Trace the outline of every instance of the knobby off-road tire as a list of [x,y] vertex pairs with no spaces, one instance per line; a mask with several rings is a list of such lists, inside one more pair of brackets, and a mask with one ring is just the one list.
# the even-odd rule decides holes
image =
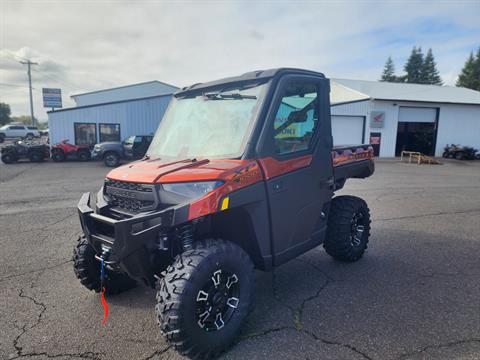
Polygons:
[[[100,262],[95,259],[95,251],[85,238],[81,237],[74,249],[73,258],[74,263],[73,264],[75,275],[80,281],[80,283],[88,289],[97,292],[97,293],[101,291],[100,275]],[[106,271],[106,279],[104,284],[107,294],[116,294],[136,286],[136,282],[124,274],[108,271]]]
[[89,151],[85,150],[80,150],[78,153],[78,159],[81,161],[89,161],[91,156]]
[[352,196],[339,196],[332,199],[328,220],[328,227],[324,247],[327,253],[337,260],[351,262],[355,261],[361,258],[367,248],[370,234],[370,216],[369,209],[366,203],[363,199]]
[[57,151],[59,150],[55,151],[54,151],[51,156],[52,160],[56,162],[63,162],[65,159],[65,155],[63,151]]
[[9,151],[1,156],[1,159],[4,164],[11,164],[16,161],[16,157],[12,154]]
[[[157,319],[161,332],[169,343],[174,345],[175,349],[183,355],[193,358],[200,359],[212,358],[227,350],[238,334],[245,319],[250,311],[253,299],[255,277],[253,264],[247,253],[237,245],[226,241],[209,239],[195,245],[195,248],[178,255],[172,264],[167,269],[164,277],[159,279],[157,283],[157,302],[156,309]],[[217,304],[223,305],[227,312],[218,319]],[[227,291],[229,299],[226,304],[218,302]],[[236,291],[236,302],[229,294]],[[215,318],[214,324],[210,322]],[[215,286],[216,281],[219,285]]]
[[42,162],[44,159],[44,157],[42,153],[37,151],[33,151],[35,152],[31,152],[28,157],[31,162]]

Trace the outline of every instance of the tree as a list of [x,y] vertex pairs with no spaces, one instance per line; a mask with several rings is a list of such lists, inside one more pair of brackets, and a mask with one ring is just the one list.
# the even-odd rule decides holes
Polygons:
[[385,82],[396,82],[395,69],[395,67],[392,58],[389,56],[385,64],[381,77],[380,81]]
[[460,74],[456,83],[456,86],[463,87],[475,90],[480,91],[480,47],[477,52],[476,56],[473,55],[473,52],[471,52]]
[[8,104],[0,102],[0,126],[4,125],[10,122],[12,120],[10,119],[11,111],[10,107]]
[[412,50],[411,54],[407,61],[404,67],[406,74],[405,78],[405,82],[410,83],[423,83],[423,65],[424,63],[423,54],[420,46],[418,49],[414,46]]
[[437,85],[442,85],[443,83],[438,71],[436,67],[436,63],[433,55],[431,47],[428,51],[423,63],[421,78],[422,83],[426,84]]

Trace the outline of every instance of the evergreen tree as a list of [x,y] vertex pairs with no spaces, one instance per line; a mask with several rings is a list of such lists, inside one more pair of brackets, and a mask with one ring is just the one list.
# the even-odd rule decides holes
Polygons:
[[438,71],[436,67],[436,63],[433,56],[432,49],[429,49],[423,63],[421,78],[422,83],[426,84],[437,85],[442,85],[443,83]]
[[383,70],[380,81],[385,82],[396,82],[397,80],[396,76],[395,75],[395,69],[393,61],[391,57],[388,57]]
[[11,114],[11,110],[9,105],[5,103],[0,102],[0,126],[1,126],[10,122],[11,120],[10,116]]
[[480,91],[480,47],[475,57],[473,54],[473,52],[471,52],[459,76],[457,81],[456,86],[468,88],[475,90]]
[[414,46],[412,50],[411,54],[406,63],[404,67],[406,74],[405,78],[405,82],[410,83],[423,83],[423,65],[424,63],[423,54],[420,46],[418,49]]

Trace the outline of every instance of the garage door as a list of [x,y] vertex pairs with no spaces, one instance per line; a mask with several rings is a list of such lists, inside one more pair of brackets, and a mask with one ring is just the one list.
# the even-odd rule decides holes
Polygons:
[[436,122],[436,115],[437,109],[433,108],[411,107],[400,107],[399,114],[399,122],[413,122],[428,123],[432,123]]
[[360,116],[332,116],[332,133],[334,145],[346,145],[361,144],[363,141],[363,134],[364,118]]

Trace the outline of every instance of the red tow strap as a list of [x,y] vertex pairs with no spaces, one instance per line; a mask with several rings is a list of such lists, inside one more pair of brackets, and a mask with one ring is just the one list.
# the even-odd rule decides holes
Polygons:
[[109,311],[107,302],[105,296],[105,287],[102,287],[101,300],[102,306],[103,304],[104,315],[102,323],[102,325],[105,325],[108,317]]

